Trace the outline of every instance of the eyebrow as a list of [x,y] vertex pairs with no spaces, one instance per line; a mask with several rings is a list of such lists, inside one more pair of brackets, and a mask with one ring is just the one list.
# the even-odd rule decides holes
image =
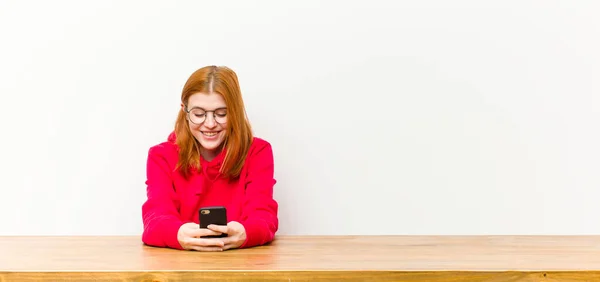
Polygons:
[[[205,111],[210,111],[208,110],[207,110],[201,107],[195,106],[193,107],[188,109],[188,111],[190,111],[194,109],[199,109]],[[222,109],[227,109],[227,107],[221,107],[217,108],[211,111],[224,110]]]

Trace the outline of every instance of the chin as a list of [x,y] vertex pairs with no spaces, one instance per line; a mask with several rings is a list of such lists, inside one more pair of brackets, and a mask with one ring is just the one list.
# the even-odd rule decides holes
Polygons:
[[222,142],[216,144],[214,143],[208,143],[200,142],[200,146],[201,145],[203,149],[211,151],[219,149],[222,143]]
[[225,131],[223,131],[219,133],[213,138],[209,138],[205,137],[202,133],[198,132],[195,137],[203,148],[207,150],[215,150],[220,148],[222,144],[223,144]]

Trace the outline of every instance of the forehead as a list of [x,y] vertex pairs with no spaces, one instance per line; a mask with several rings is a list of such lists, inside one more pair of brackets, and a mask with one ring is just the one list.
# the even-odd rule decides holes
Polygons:
[[218,108],[226,107],[225,101],[221,95],[217,93],[195,93],[189,97],[188,102],[188,109],[193,109],[191,108],[197,107],[202,108],[206,110],[210,110]]

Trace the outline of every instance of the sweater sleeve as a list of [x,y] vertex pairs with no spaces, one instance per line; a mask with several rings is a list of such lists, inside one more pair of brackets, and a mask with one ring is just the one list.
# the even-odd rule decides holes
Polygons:
[[168,247],[178,249],[183,249],[177,239],[177,234],[180,227],[183,223],[180,219],[178,211],[179,205],[173,186],[171,175],[171,171],[163,153],[160,147],[154,147],[149,150],[147,162],[147,178],[146,183],[147,198],[142,207],[142,215],[144,228],[142,238],[142,240],[145,244],[158,247]]
[[246,240],[239,248],[247,248],[268,243],[274,239],[275,234],[278,229],[278,204],[273,197],[273,188],[276,182],[274,178],[274,173],[273,152],[270,144],[267,143],[256,150],[248,160],[247,182],[246,180],[244,206],[240,223],[244,226],[246,233]]

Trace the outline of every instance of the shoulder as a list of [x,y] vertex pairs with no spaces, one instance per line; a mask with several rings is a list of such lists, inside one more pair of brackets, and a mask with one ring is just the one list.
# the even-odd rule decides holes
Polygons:
[[264,139],[257,137],[253,137],[251,145],[251,148],[258,148],[271,147],[271,144],[267,141]]
[[178,147],[171,135],[167,140],[151,146],[148,150],[149,157],[158,157],[165,158],[169,160],[178,159]]
[[249,157],[253,156],[257,154],[265,153],[272,154],[272,146],[269,142],[264,139],[257,137],[253,137],[253,139],[249,149],[248,155]]
[[258,163],[256,162],[262,163],[266,162],[271,163],[273,162],[273,151],[271,143],[261,138],[257,137],[253,137],[253,139],[247,154],[246,163]]

